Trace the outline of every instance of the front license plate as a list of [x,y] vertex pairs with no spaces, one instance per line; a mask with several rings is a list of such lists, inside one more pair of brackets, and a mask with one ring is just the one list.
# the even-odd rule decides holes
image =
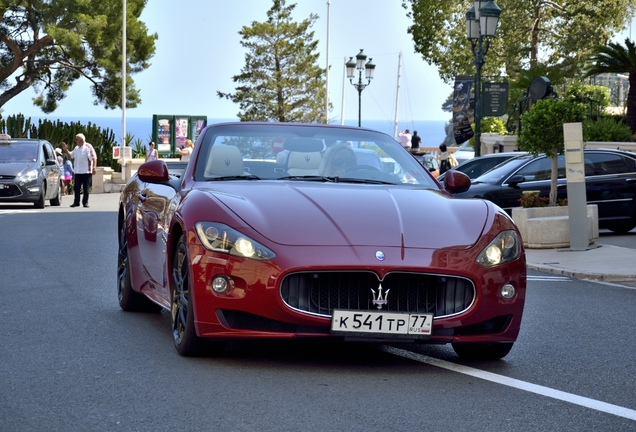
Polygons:
[[333,333],[347,335],[359,334],[370,335],[375,334],[382,335],[419,336],[417,337],[430,336],[432,332],[433,314],[415,314],[388,312],[336,310],[333,311],[331,329]]

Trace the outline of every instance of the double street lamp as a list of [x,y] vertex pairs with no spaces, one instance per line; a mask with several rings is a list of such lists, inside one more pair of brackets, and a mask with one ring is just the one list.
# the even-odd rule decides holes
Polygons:
[[[367,57],[362,50],[356,55],[356,61],[354,62],[352,56],[346,64],[347,76],[350,79],[350,83],[357,89],[359,98],[358,128],[361,126],[361,93],[370,83],[373,78],[375,66],[372,62],[371,57],[367,63],[366,61]],[[353,83],[353,79],[355,78],[355,70],[357,69],[359,73],[359,78],[357,83]],[[366,84],[363,83],[362,78],[362,71],[365,71]]]
[[501,12],[501,9],[491,0],[474,0],[474,6],[470,8],[466,14],[467,37],[470,41],[476,69],[474,92],[475,94],[475,107],[474,114],[475,132],[474,136],[475,144],[475,156],[481,156],[481,129],[480,124],[482,116],[482,98],[481,79],[482,67],[485,63],[485,56],[488,51],[490,43],[490,38],[494,37]]

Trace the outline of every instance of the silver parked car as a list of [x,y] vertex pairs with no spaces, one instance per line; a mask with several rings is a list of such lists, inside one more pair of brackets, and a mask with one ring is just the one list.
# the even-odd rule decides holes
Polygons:
[[58,162],[53,146],[47,141],[39,139],[13,138],[5,134],[0,134],[0,203],[12,203],[33,202],[36,208],[44,208],[47,199],[53,207],[61,205],[61,185],[60,180],[62,169]]

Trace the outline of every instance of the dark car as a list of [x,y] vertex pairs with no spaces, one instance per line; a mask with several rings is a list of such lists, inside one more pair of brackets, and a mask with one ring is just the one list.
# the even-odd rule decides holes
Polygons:
[[[618,232],[626,232],[636,227],[636,153],[609,149],[585,149],[584,154],[587,204],[594,204],[598,206],[599,227]],[[471,187],[468,191],[456,194],[459,198],[483,198],[492,201],[510,214],[513,207],[519,207],[519,200],[523,191],[534,190],[540,191],[540,197],[548,197],[551,183],[551,159],[541,155],[537,157],[527,155],[512,159],[500,166],[496,167],[473,181]],[[567,198],[565,164],[564,155],[558,155],[558,198]]]
[[[501,163],[513,158],[527,154],[522,152],[504,152],[500,153],[495,153],[487,154],[471,159],[465,161],[453,169],[454,170],[462,172],[468,176],[472,181]],[[442,181],[446,173],[444,173],[439,176],[438,180]]]
[[[344,341],[450,343],[459,356],[492,359],[506,356],[518,336],[525,298],[526,282],[525,254],[517,228],[503,211],[487,200],[457,200],[449,193],[468,190],[471,181],[462,172],[451,173],[442,186],[403,148],[389,135],[366,129],[331,125],[240,122],[210,125],[201,132],[189,163],[181,174],[161,160],[144,162],[122,192],[119,205],[118,296],[120,307],[126,311],[166,309],[170,312],[173,344],[180,355],[220,352],[228,339],[312,338]],[[436,226],[442,219],[447,226],[462,226],[461,230],[422,230],[422,226]],[[377,156],[394,168],[383,172]],[[277,158],[278,152],[287,151],[286,158]]]
[[62,169],[58,163],[54,149],[48,141],[37,139],[13,138],[3,133],[0,137],[0,203],[13,203],[32,202],[38,208],[45,208],[45,200],[50,200],[51,206],[59,206],[61,202],[61,184],[60,179]]

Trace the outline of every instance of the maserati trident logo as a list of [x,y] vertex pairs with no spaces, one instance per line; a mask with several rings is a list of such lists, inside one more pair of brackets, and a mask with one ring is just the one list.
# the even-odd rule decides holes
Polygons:
[[380,283],[377,294],[376,292],[372,287],[371,290],[373,294],[373,298],[372,303],[377,306],[378,309],[382,309],[382,307],[388,303],[388,294],[390,290],[390,289],[385,291],[384,296],[382,292],[383,289],[381,285]]
[[230,159],[225,159],[224,162],[225,166],[228,167],[230,165],[231,161]]

